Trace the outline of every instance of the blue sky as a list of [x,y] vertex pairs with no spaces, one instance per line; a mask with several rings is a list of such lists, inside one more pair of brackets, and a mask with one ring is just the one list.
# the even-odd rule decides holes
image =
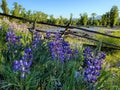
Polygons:
[[59,17],[60,15],[64,17],[68,18],[70,17],[70,13],[73,13],[73,16],[74,18],[79,17],[80,13],[84,13],[87,12],[90,17],[91,13],[95,12],[97,15],[101,15],[106,12],[110,10],[113,5],[117,5],[120,10],[120,0],[7,0],[9,7],[11,10],[13,7],[13,2],[16,2],[21,5],[25,8],[27,9],[25,10],[29,10],[29,9],[33,11],[41,11],[47,13],[49,15],[53,14],[55,17]]

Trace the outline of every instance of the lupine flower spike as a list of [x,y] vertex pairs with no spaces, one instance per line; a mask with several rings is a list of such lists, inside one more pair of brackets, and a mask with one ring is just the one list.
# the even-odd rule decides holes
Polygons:
[[84,51],[84,69],[85,67],[84,73],[84,77],[85,81],[92,83],[96,82],[97,81],[97,77],[100,76],[100,72],[99,72],[102,68],[102,60],[105,59],[105,54],[103,53],[99,53],[96,57],[92,52],[92,51],[88,46]]
[[60,34],[59,33],[55,33],[55,40],[54,40],[50,42],[49,43],[49,47],[52,57],[53,60],[57,59],[56,58],[60,60],[61,63],[63,63],[68,60],[70,59],[77,54],[77,50],[73,51],[70,47],[70,44],[62,38]]
[[17,60],[13,62],[13,69],[16,73],[16,71],[20,71],[21,73],[21,78],[24,79],[25,78],[25,74],[28,73],[30,73],[30,66],[32,65],[32,61],[33,57],[31,48],[29,48],[25,50],[24,55],[20,60]]

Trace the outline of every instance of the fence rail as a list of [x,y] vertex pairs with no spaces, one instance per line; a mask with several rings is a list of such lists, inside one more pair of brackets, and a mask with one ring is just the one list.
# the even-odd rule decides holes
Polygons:
[[[91,31],[91,30],[79,27],[74,26],[70,26],[67,28],[72,29],[78,29],[83,31],[92,33],[97,34],[98,34],[110,37],[115,38],[116,38],[120,39],[120,37],[118,36],[109,35],[107,34],[95,31]],[[24,21],[28,22],[33,23],[35,22],[35,20],[31,20],[24,18],[11,15],[0,13],[0,15],[5,16],[12,18],[13,18]],[[62,25],[51,24],[49,23],[38,21],[36,21],[37,24],[43,24],[57,27],[66,28],[66,26]]]
[[[68,34],[73,35],[78,37],[85,38],[92,41],[96,42],[100,42],[104,44],[109,46],[113,46],[114,47],[110,47],[104,46],[104,48],[108,48],[116,50],[120,50],[120,46],[115,44],[110,43],[98,40],[87,36],[75,34],[70,32],[64,32],[64,34]],[[47,31],[41,30],[36,29],[36,31],[40,32],[44,32],[45,33]],[[97,45],[89,45],[95,47]],[[55,32],[51,32],[49,33],[53,33]],[[61,33],[62,35],[62,32]]]
[[[30,20],[25,18],[15,16],[2,13],[0,13],[1,16],[6,16],[7,17],[16,19],[28,22],[33,23],[33,28],[28,28],[31,32],[31,29],[35,29],[35,23],[40,24],[48,25],[58,27],[65,28],[65,29],[62,33],[62,34],[66,34],[65,33],[73,35],[79,37],[88,39],[96,42],[100,42],[100,40],[95,39],[88,37],[80,35],[74,34],[75,33],[71,33],[65,32],[69,29],[77,29],[83,31],[92,33],[97,34],[103,35],[104,36],[108,36],[108,37],[120,39],[120,37],[118,36],[109,35],[107,34],[95,31],[91,31],[91,30],[79,27],[74,26],[70,26],[69,27],[70,23],[67,24],[67,26],[61,25],[52,24],[44,22],[34,20]],[[106,42],[101,41],[103,42],[101,43],[108,45],[113,46],[114,49],[116,49],[120,50],[120,46]],[[36,31],[42,32],[46,32],[41,30],[36,29]]]

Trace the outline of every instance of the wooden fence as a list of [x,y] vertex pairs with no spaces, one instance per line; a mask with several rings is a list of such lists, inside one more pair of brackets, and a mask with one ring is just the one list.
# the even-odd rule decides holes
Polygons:
[[[85,32],[89,32],[95,34],[103,35],[104,36],[113,38],[120,39],[120,37],[119,36],[115,36],[103,33],[96,31],[94,31],[84,28],[74,26],[70,26],[71,20],[70,20],[66,26],[62,25],[51,24],[49,23],[38,21],[34,20],[30,20],[25,18],[15,16],[2,13],[0,13],[1,16],[6,16],[7,17],[16,19],[28,22],[33,23],[33,27],[32,28],[28,28],[28,29],[31,33],[33,29],[34,30],[41,32],[47,32],[45,31],[36,29],[35,26],[37,22],[37,24],[41,24],[48,25],[58,27],[65,28],[65,30],[59,33],[63,34],[61,35],[68,34],[73,35],[78,37],[85,38],[89,40],[91,40],[97,42],[101,42],[102,44],[109,45],[109,48],[108,46],[107,48],[116,50],[120,50],[120,46],[115,44],[110,43],[98,40],[84,35],[80,35],[76,33],[68,32],[68,29],[77,29]],[[105,48],[107,47],[105,47],[103,47]]]

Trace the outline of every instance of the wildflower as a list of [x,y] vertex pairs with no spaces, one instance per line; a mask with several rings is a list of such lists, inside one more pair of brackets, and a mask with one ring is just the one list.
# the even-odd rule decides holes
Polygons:
[[32,52],[31,48],[27,48],[29,49],[25,49],[24,54],[24,56],[19,60],[14,61],[13,64],[13,70],[16,71],[20,71],[21,73],[21,78],[24,79],[25,78],[25,74],[28,73],[30,73],[30,67],[32,64],[32,58],[33,60]]
[[6,39],[7,45],[8,49],[7,47],[8,53],[7,51],[8,55],[14,55],[15,58],[19,53],[19,52],[22,48],[22,44],[23,45],[21,41],[22,36],[17,36],[13,30],[9,29],[8,30],[6,33]]
[[100,72],[99,72],[102,68],[102,60],[105,59],[105,54],[103,53],[99,53],[97,56],[91,53],[93,52],[91,50],[88,46],[84,51],[84,65],[85,69],[84,70],[84,77],[85,81],[92,83],[96,82],[97,80],[97,78],[100,74]]
[[46,32],[46,38],[49,39],[51,34],[50,32]]
[[[55,40],[54,40],[50,42],[49,43],[49,47],[52,57],[53,60],[57,59],[56,58],[60,60],[61,63],[63,63],[67,60],[71,59],[72,57],[76,55],[76,54],[77,53],[70,48],[70,44],[62,38],[61,39],[61,35],[58,33],[56,33],[55,36],[56,37]],[[74,53],[75,55],[73,55]]]
[[41,45],[41,40],[40,42],[41,37],[40,33],[36,31],[35,33],[34,31],[34,34],[32,42],[32,48],[37,48],[37,45]]
[[55,35],[55,39],[58,40],[61,38],[61,34],[60,34],[56,32],[54,33]]
[[88,55],[89,56],[91,57],[92,55],[92,49],[91,51],[90,47],[86,47],[84,51],[83,52],[84,54],[83,55],[86,59]]
[[16,36],[15,32],[13,30],[9,29],[8,30],[6,33],[6,41],[8,44],[8,50],[10,51],[12,50],[10,49],[15,50],[14,54],[17,54],[17,48],[21,48],[22,46],[22,45],[21,41],[20,41],[22,37],[20,36]]
[[16,36],[16,35],[13,30],[9,29],[7,33],[6,34],[6,41],[9,43],[15,44],[21,40],[19,39],[23,38],[20,36]]

